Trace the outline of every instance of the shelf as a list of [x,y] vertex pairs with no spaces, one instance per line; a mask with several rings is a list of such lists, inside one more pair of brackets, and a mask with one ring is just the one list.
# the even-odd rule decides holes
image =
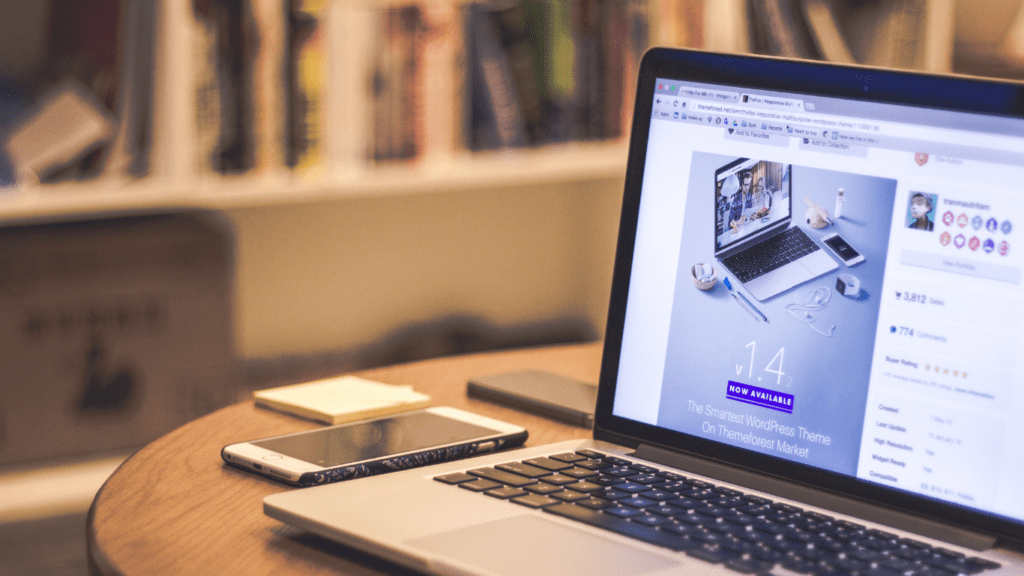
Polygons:
[[208,175],[189,181],[99,179],[91,181],[25,187],[0,192],[0,223],[64,220],[177,210],[200,209],[219,210],[413,194],[436,194],[465,191],[495,190],[563,183],[581,183],[624,179],[627,153],[627,142],[619,140],[599,143],[577,143],[533,149],[517,149],[483,153],[470,153],[443,160],[369,168],[341,173],[295,175],[288,173],[249,174],[237,177]]

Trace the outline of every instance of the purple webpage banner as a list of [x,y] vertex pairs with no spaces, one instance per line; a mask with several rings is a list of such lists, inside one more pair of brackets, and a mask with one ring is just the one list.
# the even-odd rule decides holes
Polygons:
[[794,399],[793,395],[736,382],[729,380],[727,390],[727,398],[738,401],[792,414]]

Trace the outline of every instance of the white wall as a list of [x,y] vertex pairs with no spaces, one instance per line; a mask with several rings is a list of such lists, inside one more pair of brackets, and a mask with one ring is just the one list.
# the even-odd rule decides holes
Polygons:
[[456,315],[474,316],[500,328],[514,329],[535,324],[584,319],[595,335],[603,334],[623,180],[607,179],[585,184],[563,184],[340,200],[318,203],[236,209],[226,213],[236,232],[236,328],[238,353],[244,358],[267,358],[282,355],[303,355],[348,350],[369,345],[408,325]]

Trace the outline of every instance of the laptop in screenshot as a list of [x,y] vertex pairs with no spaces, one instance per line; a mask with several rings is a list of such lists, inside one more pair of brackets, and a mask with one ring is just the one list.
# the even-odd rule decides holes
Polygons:
[[715,258],[760,302],[797,285],[836,269],[838,265],[798,226],[792,224],[792,189],[791,164],[740,157],[715,171],[715,208],[714,213]]
[[[423,572],[439,574],[794,574],[939,576],[1024,574],[1024,449],[1024,398],[1021,267],[1024,263],[1024,90],[1017,84],[693,51],[652,49],[641,64],[593,437],[269,496],[263,509],[271,517]],[[747,238],[757,242],[774,230],[798,229],[829,262],[827,269],[786,283],[774,296],[760,298],[722,262],[721,247]]]

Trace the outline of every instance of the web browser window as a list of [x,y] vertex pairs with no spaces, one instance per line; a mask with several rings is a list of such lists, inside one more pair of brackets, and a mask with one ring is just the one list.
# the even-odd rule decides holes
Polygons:
[[[1024,126],[1019,120],[681,82],[661,79],[655,91],[615,402],[613,414],[1018,519],[1024,519],[1024,497],[1017,488],[1024,473],[1024,454],[1016,440],[1024,436],[1024,383],[1021,378],[1024,244],[1024,137]],[[759,300],[745,271],[725,262],[724,249],[763,243],[790,228],[799,228],[835,265],[807,279],[784,279],[779,293]],[[754,268],[775,266],[762,254],[749,257]]]

